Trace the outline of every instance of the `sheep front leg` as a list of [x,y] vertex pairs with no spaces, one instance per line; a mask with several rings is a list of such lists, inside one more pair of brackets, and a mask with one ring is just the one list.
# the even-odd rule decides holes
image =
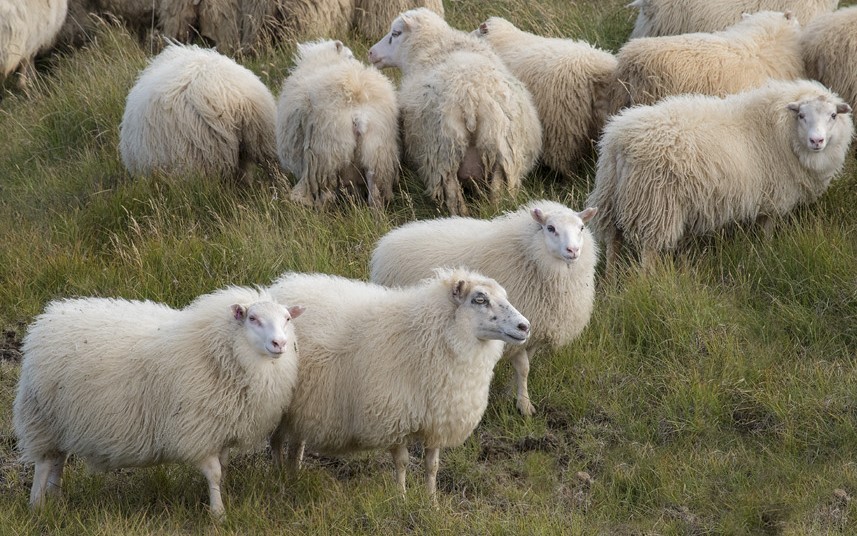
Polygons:
[[409,454],[406,445],[401,444],[393,447],[390,450],[395,467],[397,484],[403,497],[406,492],[406,470],[409,459]]
[[437,474],[439,466],[439,448],[425,448],[424,458],[425,476],[426,489],[434,505],[437,505],[437,487],[436,483],[437,479]]
[[50,473],[53,463],[53,459],[47,458],[35,463],[34,477],[30,495],[30,505],[34,510],[38,510],[43,506]]
[[528,383],[529,363],[528,354],[526,348],[520,348],[509,357],[516,374],[517,400],[517,407],[522,415],[526,417],[532,416],[535,412],[535,406],[531,403],[528,391]]
[[50,468],[47,483],[47,487],[46,491],[48,495],[57,498],[62,496],[62,486],[64,466],[68,456],[62,453],[61,455],[53,459]]
[[225,509],[222,500],[220,486],[222,474],[220,461],[218,455],[211,455],[202,462],[198,467],[208,481],[210,498],[209,501],[211,515],[218,520],[222,520],[225,516]]

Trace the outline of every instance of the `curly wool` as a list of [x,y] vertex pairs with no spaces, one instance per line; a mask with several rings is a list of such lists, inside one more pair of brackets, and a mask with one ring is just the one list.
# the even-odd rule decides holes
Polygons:
[[843,97],[853,108],[857,109],[857,73],[853,61],[857,56],[857,6],[838,10],[832,13],[821,15],[804,27],[801,39],[802,48],[808,76],[821,82]]

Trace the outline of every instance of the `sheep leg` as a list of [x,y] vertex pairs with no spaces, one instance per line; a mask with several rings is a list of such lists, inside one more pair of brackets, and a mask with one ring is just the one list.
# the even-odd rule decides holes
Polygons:
[[229,447],[224,447],[219,454],[219,462],[223,471],[228,463],[229,459],[230,451]]
[[37,510],[43,506],[50,473],[54,462],[53,458],[47,458],[35,463],[34,477],[30,495],[30,504],[33,509]]
[[222,500],[220,486],[222,475],[222,469],[218,455],[211,455],[203,461],[198,467],[208,481],[210,499],[209,500],[211,514],[215,519],[222,520],[225,515],[225,509]]
[[425,448],[424,456],[425,478],[426,488],[433,504],[437,505],[437,487],[436,483],[437,479],[437,474],[439,466],[439,448]]
[[286,453],[285,458],[289,472],[292,474],[296,474],[301,468],[305,450],[305,441],[296,442],[290,441],[286,446]]
[[403,497],[406,492],[406,470],[409,459],[409,454],[406,445],[401,444],[393,447],[390,450],[395,467],[397,484]]
[[513,353],[510,357],[511,363],[516,373],[517,399],[517,407],[522,415],[526,417],[532,416],[535,412],[535,406],[531,403],[528,391],[528,383],[529,363],[528,354],[526,348],[521,348]]
[[610,277],[614,276],[617,266],[618,255],[623,245],[623,242],[621,232],[613,227],[611,227],[605,234],[606,251],[605,254],[605,276]]
[[641,267],[644,273],[651,274],[654,270],[654,266],[658,255],[656,250],[651,248],[643,247],[640,252],[640,261]]
[[[506,181],[504,172],[499,164],[494,164],[489,181],[489,200],[491,204],[495,206],[499,205],[500,200],[503,188]],[[510,184],[510,186],[510,192],[512,189]]]
[[54,459],[50,466],[46,491],[49,496],[58,497],[62,497],[62,486],[64,466],[68,455],[62,454]]
[[452,174],[443,180],[443,186],[445,202],[451,215],[467,216],[468,212],[459,181],[456,175]]
[[774,222],[772,218],[765,214],[761,214],[757,216],[756,223],[761,227],[763,234],[765,238],[771,238],[773,234],[774,228]]

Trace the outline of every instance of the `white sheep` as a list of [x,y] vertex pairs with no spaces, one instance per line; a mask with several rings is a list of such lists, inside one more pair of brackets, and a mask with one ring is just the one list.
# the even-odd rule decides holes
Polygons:
[[532,94],[543,129],[543,141],[542,160],[547,166],[568,177],[572,175],[581,157],[591,152],[608,113],[609,93],[617,62],[613,55],[583,41],[543,37],[522,31],[503,18],[492,17],[480,25],[474,35],[487,41],[513,74],[520,79]]
[[364,36],[373,39],[385,33],[389,28],[391,23],[399,13],[419,7],[427,7],[442,17],[445,15],[443,4],[441,0],[356,0],[353,23],[357,31]]
[[289,442],[288,459],[292,468],[299,468],[304,444],[314,450],[335,455],[370,449],[388,449],[394,460],[399,488],[404,492],[409,442],[421,440],[425,448],[426,487],[434,499],[440,448],[462,444],[479,422],[487,406],[488,391],[495,364],[502,355],[504,343],[523,344],[529,335],[529,323],[509,302],[502,287],[493,280],[462,269],[440,270],[431,278],[414,287],[395,289],[323,274],[284,274],[268,291],[279,300],[296,300],[307,307],[307,312],[294,325],[301,342],[301,358],[294,397],[270,443],[275,462],[282,456],[284,440]]
[[307,204],[326,204],[336,193],[361,194],[373,206],[379,206],[391,199],[399,171],[398,112],[395,90],[391,81],[377,70],[355,59],[350,49],[338,41],[315,41],[298,45],[293,67],[283,84],[278,101],[276,124],[276,145],[281,164],[299,179],[291,194],[292,199]]
[[141,74],[128,96],[120,130],[120,153],[124,165],[133,174],[149,174],[156,170],[171,172],[241,175],[253,162],[266,163],[275,159],[274,127],[276,106],[273,96],[255,74],[212,49],[172,44],[155,57]]
[[820,14],[832,11],[837,7],[839,0],[650,0],[635,0],[628,5],[640,10],[631,38],[663,36],[697,32],[711,32],[720,31],[740,21],[742,14],[768,10],[781,12],[792,11],[801,23],[805,24]]
[[587,325],[593,309],[595,287],[594,278],[598,255],[597,245],[585,225],[597,213],[595,206],[578,213],[559,203],[546,200],[532,201],[514,212],[500,216],[490,221],[456,217],[413,222],[393,230],[380,239],[372,255],[370,269],[372,282],[390,286],[413,284],[439,266],[466,266],[494,279],[507,290],[510,301],[530,320],[532,327],[530,342],[524,347],[508,347],[506,354],[516,371],[517,407],[527,417],[535,412],[527,387],[530,359],[541,347],[556,348],[572,342]]
[[489,198],[495,202],[505,188],[516,193],[524,175],[533,167],[541,149],[542,135],[536,108],[526,87],[512,75],[486,43],[463,32],[453,29],[437,14],[425,8],[406,11],[395,19],[388,34],[369,50],[369,59],[377,67],[399,67],[403,73],[399,94],[405,152],[427,187],[427,193],[454,214],[467,214],[462,186],[480,190],[487,184]]
[[697,93],[722,96],[761,86],[769,79],[793,80],[806,77],[800,45],[800,24],[791,13],[766,11],[744,16],[741,21],[723,31],[712,33],[693,33],[671,36],[631,39],[617,54],[616,83],[614,87],[613,112],[628,106],[640,104],[651,104],[669,95],[685,93]]
[[772,81],[761,88],[720,98],[700,95],[673,95],[654,105],[629,108],[609,121],[599,144],[599,156],[594,188],[587,201],[598,206],[600,215],[592,224],[597,237],[605,244],[608,271],[615,264],[617,252],[625,240],[639,251],[644,268],[659,251],[673,250],[684,237],[710,232],[734,222],[757,219],[769,224],[768,217],[786,213],[797,204],[811,202],[827,190],[830,182],[841,169],[853,134],[851,107],[816,81]]
[[297,377],[297,343],[289,320],[302,314],[299,306],[287,308],[274,302],[267,293],[248,288],[232,287],[200,297],[181,311],[148,301],[95,298],[55,301],[31,324],[22,344],[23,359],[12,419],[23,461],[36,464],[30,502],[35,509],[43,504],[46,492],[57,496],[61,491],[62,473],[67,456],[73,454],[99,470],[174,462],[193,464],[208,480],[211,513],[220,518],[225,513],[220,493],[221,467],[230,448],[254,446],[275,428],[290,400]]
[[857,107],[857,69],[854,62],[857,57],[857,6],[841,9],[829,14],[820,15],[804,28],[801,39],[808,76],[821,82],[844,98],[853,107]]
[[0,0],[0,84],[17,69],[19,73],[18,85],[22,88],[28,87],[29,80],[35,73],[33,61],[36,54],[52,45],[65,19],[68,7],[67,0],[43,0],[38,2],[18,0]]

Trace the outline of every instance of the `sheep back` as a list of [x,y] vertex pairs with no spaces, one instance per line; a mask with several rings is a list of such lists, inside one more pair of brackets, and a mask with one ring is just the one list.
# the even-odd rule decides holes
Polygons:
[[857,58],[857,5],[819,16],[804,28],[801,39],[803,54],[808,76],[821,82],[843,97],[853,108],[857,109],[857,70],[854,66],[854,58]]

